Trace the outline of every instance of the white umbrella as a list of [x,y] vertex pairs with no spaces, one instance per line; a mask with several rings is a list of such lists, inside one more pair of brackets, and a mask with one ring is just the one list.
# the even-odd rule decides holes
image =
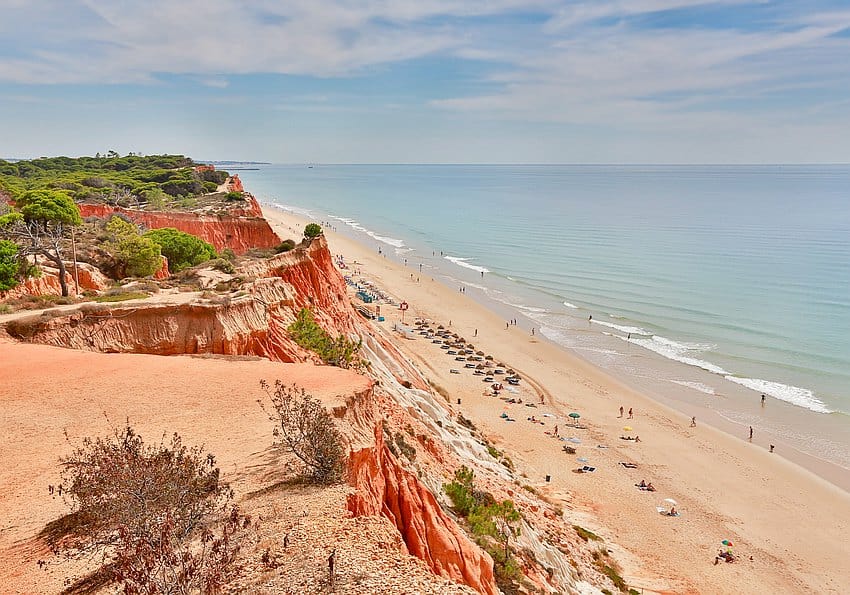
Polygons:
[[663,500],[663,501],[672,505],[676,507],[677,503],[674,499],[670,498],[667,498]]

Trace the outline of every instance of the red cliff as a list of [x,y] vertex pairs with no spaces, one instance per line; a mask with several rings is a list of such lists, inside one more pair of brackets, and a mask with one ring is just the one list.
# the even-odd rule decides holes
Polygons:
[[169,227],[197,236],[215,246],[218,251],[228,247],[236,253],[243,253],[252,248],[272,248],[280,244],[281,240],[271,228],[268,222],[261,217],[261,209],[252,196],[248,208],[239,211],[243,213],[260,213],[248,216],[236,214],[200,214],[181,212],[141,211],[101,204],[78,204],[82,217],[97,217],[104,218],[114,213],[121,214],[150,229]]
[[433,495],[413,474],[403,469],[384,444],[382,431],[379,425],[375,430],[375,446],[353,452],[349,458],[349,481],[357,488],[357,492],[348,496],[347,507],[354,515],[384,515],[397,527],[410,553],[425,561],[434,573],[466,584],[484,594],[495,595],[499,593],[495,584],[492,559],[469,539],[458,525],[443,511]]
[[9,330],[10,334],[26,341],[93,351],[166,355],[187,354],[255,355],[283,362],[315,361],[316,356],[295,344],[287,330],[302,307],[310,307],[318,323],[330,333],[353,333],[356,314],[347,298],[344,281],[335,269],[324,238],[319,238],[292,251],[248,265],[240,272],[258,279],[243,286],[238,297],[223,295],[205,300],[186,294],[178,294],[154,304],[139,302],[117,306],[88,305],[55,317],[35,317],[20,321]]

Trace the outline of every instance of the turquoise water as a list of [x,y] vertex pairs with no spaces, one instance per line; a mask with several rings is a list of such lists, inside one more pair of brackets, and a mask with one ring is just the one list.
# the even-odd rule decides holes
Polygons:
[[597,364],[633,376],[654,378],[672,390],[752,400],[762,393],[812,414],[839,416],[850,427],[850,243],[850,166],[483,166],[320,165],[312,166],[269,166],[239,173],[248,188],[262,201],[293,208],[369,242],[418,271],[460,285],[492,303],[522,313],[524,323]]

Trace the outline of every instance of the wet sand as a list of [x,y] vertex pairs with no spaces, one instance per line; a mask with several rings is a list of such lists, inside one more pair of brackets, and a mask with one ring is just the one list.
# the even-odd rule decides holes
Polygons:
[[[650,592],[732,593],[795,592],[843,593],[850,584],[845,569],[850,518],[850,494],[763,446],[739,439],[706,424],[698,411],[698,427],[689,427],[691,418],[630,388],[594,366],[517,326],[506,327],[504,319],[465,295],[442,284],[407,267],[337,233],[326,232],[332,253],[343,255],[349,267],[344,274],[357,270],[397,299],[408,302],[407,325],[418,317],[449,326],[482,350],[514,368],[523,378],[518,393],[503,392],[502,397],[522,397],[524,404],[508,404],[502,399],[482,394],[487,385],[429,340],[405,338],[391,329],[402,313],[384,305],[385,323],[373,323],[423,370],[430,380],[450,394],[451,406],[488,432],[498,447],[510,453],[522,481],[565,503],[567,521],[584,526],[604,537],[624,568],[624,577],[631,586]],[[266,207],[266,216],[282,237],[299,238],[306,221],[290,213]],[[713,565],[723,539],[734,541],[737,563]],[[655,509],[666,497],[676,500],[680,517],[661,516]],[[644,479],[658,488],[655,493],[640,491],[633,485]],[[569,412],[579,412],[585,429],[572,429]],[[561,441],[549,434],[557,424],[561,436],[576,438],[581,443]],[[570,471],[585,464],[597,467],[594,473],[577,474]],[[618,438],[623,435],[640,435],[640,444]],[[564,445],[574,446],[577,454],[569,455],[561,450]],[[619,462],[635,463],[638,469],[626,469]],[[544,426],[526,419],[532,415],[544,422]],[[620,405],[626,409],[625,419],[618,418]],[[509,422],[499,416],[504,412],[517,421]],[[634,409],[634,419],[627,419],[629,407]]]

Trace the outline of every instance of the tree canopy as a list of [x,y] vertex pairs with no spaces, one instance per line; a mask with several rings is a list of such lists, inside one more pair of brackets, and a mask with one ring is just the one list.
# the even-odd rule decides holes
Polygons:
[[217,253],[214,247],[210,244],[197,237],[173,228],[159,228],[147,232],[142,236],[151,240],[159,246],[162,254],[169,260],[169,267],[172,272],[178,272],[183,269],[202,263],[217,257]]
[[79,209],[72,199],[65,192],[44,189],[42,190],[34,190],[23,193],[16,201],[16,205],[26,221],[33,221],[66,225],[80,225],[82,221]]
[[209,168],[196,167],[192,159],[181,155],[157,155],[144,157],[136,155],[121,157],[113,151],[104,156],[72,158],[57,157],[11,162],[0,160],[0,191],[4,191],[16,199],[26,192],[33,190],[64,190],[75,200],[99,202],[135,207],[144,205],[148,195],[170,199],[194,197],[212,191],[228,177],[228,172]]

